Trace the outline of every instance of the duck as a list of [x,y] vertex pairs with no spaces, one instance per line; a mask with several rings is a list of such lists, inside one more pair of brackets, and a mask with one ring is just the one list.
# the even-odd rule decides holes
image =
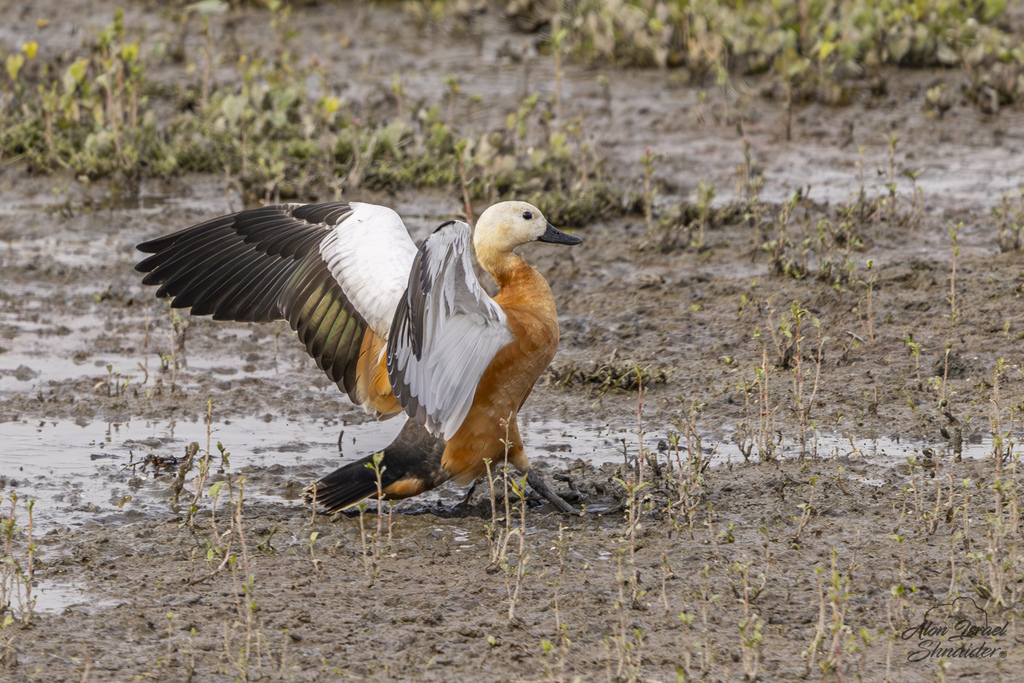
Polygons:
[[[530,464],[520,433],[517,416],[559,346],[559,325],[554,296],[546,279],[515,251],[530,242],[577,246],[583,240],[554,227],[536,206],[519,200],[494,204],[481,214],[474,228],[459,220],[444,221],[417,248],[399,214],[386,206],[337,200],[328,203],[269,205],[224,215],[137,245],[147,256],[135,266],[145,286],[157,286],[156,297],[170,299],[170,306],[215,320],[258,323],[285,320],[316,364],[354,404],[381,421],[405,414],[406,422],[389,446],[338,469],[306,488],[306,500],[322,512],[342,511],[366,499],[397,500],[416,496],[450,481],[466,486],[508,464],[525,475],[527,484],[563,513],[574,511]],[[471,252],[499,287],[492,299],[476,276]]]

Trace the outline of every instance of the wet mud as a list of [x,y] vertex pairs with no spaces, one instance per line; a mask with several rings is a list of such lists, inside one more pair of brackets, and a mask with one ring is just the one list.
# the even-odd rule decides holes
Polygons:
[[[13,163],[0,174],[0,492],[20,529],[4,553],[32,576],[6,585],[12,619],[0,632],[0,678],[13,681],[232,680],[914,680],[968,676],[1011,681],[1019,676],[1022,556],[1016,452],[1024,402],[1024,279],[1021,259],[991,208],[1022,185],[1024,130],[1015,111],[991,118],[960,102],[939,120],[922,109],[924,90],[938,78],[956,88],[956,72],[891,72],[886,91],[837,109],[811,105],[797,110],[791,140],[785,140],[782,107],[755,82],[705,90],[664,73],[567,68],[564,95],[613,181],[643,193],[641,156],[647,148],[660,155],[653,172],[655,231],[640,213],[608,216],[576,231],[585,242],[571,251],[531,245],[523,253],[553,285],[562,331],[560,351],[520,415],[529,455],[582,516],[561,515],[533,500],[524,514],[499,479],[493,503],[484,483],[462,507],[457,486],[363,515],[314,516],[301,500],[303,486],[334,468],[386,445],[401,425],[371,422],[320,375],[284,323],[253,327],[173,315],[133,273],[136,243],[242,206],[222,176],[192,176],[143,184],[138,200],[112,202],[105,184],[29,175]],[[367,98],[401,72],[412,97],[441,101],[444,75],[459,73],[465,91],[483,95],[471,124],[498,128],[524,94],[553,88],[553,65],[492,12],[475,19],[469,37],[416,28],[399,7],[357,8],[342,40],[324,30],[336,5],[297,8],[293,21],[334,79]],[[991,654],[924,656],[917,627],[929,609],[965,597],[998,632],[969,639]],[[417,240],[463,207],[457,191],[359,195],[397,208]],[[238,40],[266,35],[265,14],[248,10],[231,20]],[[192,442],[209,457],[207,473],[180,468]],[[161,14],[140,3],[127,16],[160,30]],[[719,188],[710,207],[695,209],[700,181]],[[641,447],[646,455],[645,485],[629,491]],[[81,2],[105,22],[114,5]],[[900,133],[892,168],[885,135]],[[738,120],[754,157],[746,170]],[[759,177],[758,203],[742,204]],[[508,58],[509,46],[523,49],[527,62]],[[28,546],[29,500],[33,500],[31,559]]]

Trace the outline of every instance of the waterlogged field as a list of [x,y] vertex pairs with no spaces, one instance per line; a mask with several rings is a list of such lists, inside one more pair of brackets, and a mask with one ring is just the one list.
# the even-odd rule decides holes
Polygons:
[[[1023,557],[1018,449],[1024,428],[1024,119],[1021,115],[1020,4],[933,2],[875,10],[873,2],[851,3],[850,18],[794,3],[747,3],[747,15],[720,3],[602,5],[560,19],[551,4],[465,7],[457,3],[255,5],[66,3],[19,8],[0,29],[5,65],[0,128],[0,679],[5,681],[244,680],[919,680],[1020,678]],[[450,216],[473,216],[501,197],[527,198],[585,241],[573,250],[523,249],[555,291],[562,331],[561,350],[521,413],[526,448],[559,493],[584,512],[574,517],[521,497],[515,476],[481,483],[464,506],[465,490],[449,485],[418,499],[327,518],[302,505],[302,488],[335,467],[387,445],[400,425],[368,421],[319,373],[285,325],[222,324],[172,313],[133,272],[137,242],[263,201],[313,201],[339,197],[384,203],[400,211],[418,241]]]

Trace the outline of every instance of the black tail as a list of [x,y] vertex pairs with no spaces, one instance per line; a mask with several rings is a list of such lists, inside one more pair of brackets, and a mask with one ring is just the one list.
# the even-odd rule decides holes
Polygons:
[[[372,455],[341,467],[307,488],[304,494],[307,503],[315,503],[319,510],[326,512],[341,510],[377,493],[377,478],[372,466]],[[384,466],[382,461],[382,489],[388,485],[391,468]]]
[[[410,418],[394,441],[384,449],[380,466],[380,484],[384,500],[409,497],[437,487],[450,477],[440,465],[445,443],[432,435]],[[377,473],[373,467],[373,454],[339,468],[305,490],[306,503],[314,502],[321,511],[332,512],[344,509],[378,493]]]

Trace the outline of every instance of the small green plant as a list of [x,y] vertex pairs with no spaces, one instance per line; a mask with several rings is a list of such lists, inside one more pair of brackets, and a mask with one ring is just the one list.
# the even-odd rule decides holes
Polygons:
[[643,183],[643,197],[644,215],[647,232],[648,241],[654,243],[656,237],[654,227],[654,204],[657,191],[652,184],[652,179],[656,162],[661,155],[653,154],[648,146],[640,160],[644,170]]
[[904,338],[904,342],[907,348],[907,355],[913,356],[914,360],[916,381],[920,384],[920,361],[921,345],[913,340],[913,332],[908,332]]
[[793,214],[803,198],[802,190],[796,192],[780,209],[777,222],[778,231],[776,239],[770,241],[764,244],[763,248],[768,254],[773,274],[796,279],[803,279],[808,274],[807,256],[810,250],[810,242],[804,244],[802,257],[799,261],[790,255],[790,251],[795,245],[788,233]]
[[358,513],[360,538],[362,554],[362,561],[366,578],[370,587],[375,584],[379,573],[379,567],[373,558],[373,554],[367,541],[367,534],[365,522],[365,514],[367,505],[364,501],[356,505]]
[[[737,179],[738,189],[737,194],[741,196],[745,205],[749,208],[754,207],[758,202],[760,191],[764,184],[764,178],[757,168],[752,147],[745,133],[743,125],[739,123],[736,127],[741,137],[743,158],[743,162],[737,166]],[[755,245],[760,241],[755,238]]]
[[[703,440],[697,429],[697,424],[703,405],[694,398],[685,412],[679,411],[673,418],[675,429],[668,432],[667,437],[670,449],[666,451],[666,466],[669,473],[668,482],[670,490],[675,487],[675,501],[669,503],[668,510],[669,517],[675,525],[676,514],[680,513],[685,520],[690,538],[694,536],[695,513],[702,506],[706,489],[706,480],[705,473],[711,462],[711,457],[704,453]],[[680,445],[685,436],[686,460],[682,461]],[[671,477],[673,466],[673,454],[675,462],[675,478]]]
[[751,579],[751,567],[749,563],[738,561],[733,563],[730,569],[730,576],[743,608],[743,615],[737,624],[740,636],[741,658],[746,681],[757,681],[761,655],[761,649],[764,638],[763,633],[764,621],[753,607],[761,593],[767,585],[767,576],[760,574],[760,586],[755,586]]
[[[530,557],[526,547],[526,479],[525,475],[518,481],[510,476],[508,456],[511,448],[510,420],[503,420],[506,432],[503,440],[504,450],[500,474],[503,482],[503,494],[504,514],[499,518],[496,492],[490,459],[483,459],[487,474],[491,507],[491,520],[484,527],[489,549],[490,564],[487,569],[487,573],[503,572],[509,606],[507,616],[509,621],[515,621],[515,611],[524,580],[528,572],[527,567]],[[519,527],[513,527],[513,507],[510,493],[514,493],[519,501]],[[515,536],[519,539],[514,555],[515,563],[510,558],[510,542]]]
[[[27,525],[19,525],[19,496],[13,492],[4,500],[10,504],[8,514],[0,519],[0,538],[3,544],[3,554],[0,558],[0,620],[4,632],[15,619],[23,627],[28,627],[32,620],[37,599],[33,594],[36,546],[34,539],[34,500],[28,500],[22,504],[27,518]],[[0,660],[6,661],[8,648],[4,647],[0,654]]]
[[[821,321],[816,317],[810,317],[810,311],[795,301],[790,306],[791,325],[784,320],[780,323],[780,330],[789,343],[783,359],[783,366],[792,367],[793,379],[793,410],[799,421],[800,431],[801,457],[807,454],[808,430],[811,426],[810,418],[819,386],[825,340],[822,334]],[[805,394],[806,381],[802,347],[805,335],[804,329],[807,318],[816,332],[817,349],[815,359],[815,370],[809,396]]]
[[1016,193],[1006,193],[1002,195],[998,206],[993,206],[991,210],[998,223],[998,240],[1000,247],[1003,251],[1019,251],[1024,250],[1024,240],[1021,235],[1024,231],[1024,188],[1020,188]]
[[[831,550],[831,567],[830,578],[826,585],[822,578],[826,570],[824,566],[817,566],[814,571],[818,589],[819,605],[819,614],[815,635],[806,652],[808,672],[815,668],[818,655],[829,631],[832,635],[831,643],[824,650],[824,656],[819,666],[823,673],[833,672],[837,678],[842,675],[847,650],[853,652],[874,640],[864,628],[856,636],[847,622],[847,616],[850,611],[849,601],[853,594],[849,572],[844,574],[838,570],[838,553],[834,546]],[[855,642],[859,636],[860,646]]]
[[384,555],[385,547],[390,548],[392,540],[393,528],[391,501],[388,501],[387,536],[386,542],[384,538],[384,517],[383,508],[385,504],[382,480],[382,476],[387,468],[383,465],[384,451],[373,453],[371,461],[365,465],[374,472],[377,491],[376,515],[377,519],[376,530],[373,536],[372,551],[372,560],[375,567],[379,565]]
[[811,71],[812,61],[799,52],[799,46],[796,42],[796,36],[791,32],[787,32],[785,39],[786,44],[776,56],[774,62],[775,71],[781,78],[785,87],[785,134],[787,140],[792,140],[792,118],[794,101],[798,97],[799,90]]
[[895,130],[885,137],[888,149],[888,164],[887,173],[888,180],[887,187],[889,194],[888,200],[889,208],[890,220],[894,220],[897,212],[897,198],[896,165],[895,163],[896,151],[899,139],[899,134]]
[[569,34],[568,30],[560,27],[558,19],[560,19],[560,15],[556,15],[556,23],[550,40],[555,63],[555,94],[554,92],[556,123],[561,124],[564,120],[562,98],[563,63],[563,56],[566,40]]
[[910,220],[913,225],[918,227],[921,225],[923,206],[923,190],[917,186],[917,180],[923,172],[923,169],[905,169],[902,174],[911,181],[911,190],[912,194],[911,201],[911,209]]
[[817,512],[814,506],[814,501],[815,489],[818,478],[813,476],[810,480],[811,486],[807,501],[798,504],[797,507],[800,511],[800,515],[797,519],[797,528],[790,545],[798,549],[802,544],[801,539],[804,530],[811,519]]
[[707,225],[711,212],[716,193],[715,187],[702,181],[698,181],[697,198],[697,203],[696,207],[698,212],[697,225],[698,223],[698,235],[696,241],[692,242],[692,246],[699,250],[705,249],[705,234]]
[[956,278],[957,260],[960,254],[959,239],[959,233],[963,226],[963,222],[961,221],[949,229],[949,234],[953,248],[950,278],[950,294],[947,300],[950,306],[950,312],[949,319],[952,324],[956,325],[960,317],[960,310],[957,304],[956,295]]
[[314,547],[319,536],[319,532],[314,531],[310,533],[307,543],[310,560],[313,566],[315,573],[320,581],[323,573],[324,565],[322,561],[316,557]]
[[[758,456],[761,461],[775,460],[778,455],[776,445],[774,441],[777,407],[772,403],[771,378],[773,371],[773,364],[768,360],[767,341],[763,336],[760,329],[754,329],[754,339],[761,347],[761,361],[759,366],[754,369],[756,378],[753,385],[757,390],[756,399],[757,413],[755,430],[751,421],[748,416],[748,429],[753,433],[753,441],[757,448]],[[773,336],[774,331],[769,327]]]
[[860,283],[865,289],[866,318],[867,326],[867,338],[872,345],[875,341],[873,305],[873,296],[874,288],[878,278],[872,271],[874,264],[873,260],[867,260],[865,264],[865,278]]
[[[527,565],[531,558],[526,548],[526,510],[527,506],[526,481],[525,475],[518,481],[513,477],[509,477],[506,464],[505,478],[506,484],[516,496],[519,502],[519,524],[516,528],[507,527],[505,537],[506,543],[513,536],[518,536],[518,543],[515,550],[515,564],[510,563],[507,552],[504,561],[499,564],[504,574],[509,605],[507,616],[510,622],[515,620],[515,610],[524,581],[528,572]],[[510,526],[512,517],[511,500],[506,487],[505,506],[505,514],[507,522]]]

